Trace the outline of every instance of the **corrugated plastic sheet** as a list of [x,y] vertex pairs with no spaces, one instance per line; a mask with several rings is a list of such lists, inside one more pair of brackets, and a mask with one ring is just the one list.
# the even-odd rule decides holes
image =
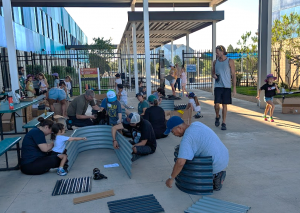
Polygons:
[[249,211],[251,207],[246,206],[234,203],[221,200],[204,196],[201,199],[186,210],[185,213],[233,213],[245,213]]
[[153,194],[149,195],[147,195],[138,197],[134,197],[132,198],[113,201],[107,203],[110,211],[110,213],[155,213],[164,212],[164,210],[157,200]]
[[[176,185],[180,190],[189,194],[201,195],[205,195],[212,194],[213,192],[213,169],[212,165],[213,163],[211,155],[210,157],[196,157],[195,156],[193,160],[187,160],[182,170],[179,175],[175,178],[175,183]],[[174,155],[175,157],[174,161],[176,162],[178,154],[179,147],[178,145],[175,149]]]
[[[96,125],[94,126],[83,127],[75,130],[71,137],[86,137],[87,139],[86,141],[66,142],[66,146],[68,157],[68,163],[69,167],[68,170],[70,170],[76,159],[79,153],[87,150],[94,149],[114,149],[113,147],[111,131],[111,126],[101,125]],[[130,178],[131,178],[132,150],[132,146],[121,134],[117,132],[116,138],[119,144],[119,149],[115,150],[117,156],[123,167]]]
[[173,111],[174,109],[174,100],[162,100],[162,101],[159,106],[166,111],[170,110]]

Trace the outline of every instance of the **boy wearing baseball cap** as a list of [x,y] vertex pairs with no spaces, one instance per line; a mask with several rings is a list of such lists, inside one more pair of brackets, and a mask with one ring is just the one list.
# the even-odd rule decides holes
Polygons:
[[172,174],[166,182],[167,187],[171,188],[174,180],[180,173],[187,160],[193,160],[194,157],[199,157],[212,156],[213,162],[213,180],[214,190],[219,191],[222,187],[223,182],[226,176],[226,171],[222,171],[227,167],[229,160],[229,155],[228,150],[216,134],[207,126],[200,122],[194,122],[190,125],[188,125],[178,116],[173,116],[168,120],[167,125],[167,129],[165,134],[169,134],[171,132],[176,136],[182,138],[180,145],[178,157],[176,162],[174,166]]
[[100,108],[101,112],[104,108],[106,110],[109,117],[109,124],[113,126],[121,123],[122,121],[122,110],[120,102],[117,99],[117,97],[115,91],[111,90],[107,92],[107,98],[106,98],[102,100]]
[[[155,152],[156,148],[157,145],[155,136],[154,131],[149,121],[143,119],[138,113],[134,112],[129,114],[125,120],[123,121],[123,125],[120,124],[113,127],[112,130],[113,144],[115,149],[119,149],[118,143],[116,139],[116,131],[124,128],[122,125],[128,126],[128,125],[133,128],[130,130],[135,129],[142,134],[138,142],[133,144],[132,148],[133,152],[133,154],[140,155],[145,155],[152,154]],[[135,157],[132,159],[134,162]]]

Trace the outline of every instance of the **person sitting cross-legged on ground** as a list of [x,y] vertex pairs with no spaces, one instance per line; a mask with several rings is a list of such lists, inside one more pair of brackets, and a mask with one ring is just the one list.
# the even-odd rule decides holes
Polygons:
[[[99,111],[100,107],[95,104],[94,98],[95,96],[94,91],[90,90],[86,90],[85,94],[83,94],[77,97],[72,101],[67,110],[67,114],[72,124],[78,127],[90,126],[94,124],[92,120],[90,119],[95,119],[94,115],[91,116],[85,115],[87,109],[89,104],[92,106],[92,109]],[[70,129],[69,125],[69,121],[67,121],[68,125],[68,129]]]
[[228,150],[216,134],[207,126],[200,122],[194,122],[190,125],[186,124],[181,118],[177,116],[173,116],[168,120],[167,125],[167,129],[165,134],[169,134],[171,132],[178,137],[182,137],[180,144],[179,152],[177,160],[174,166],[172,174],[166,182],[167,187],[171,188],[174,180],[181,171],[185,164],[187,160],[193,160],[194,157],[204,157],[211,156],[213,161],[213,184],[214,190],[219,191],[222,187],[226,175],[226,171],[222,171],[227,167],[229,160],[229,155]]
[[54,146],[52,149],[51,155],[54,155],[60,158],[61,160],[59,167],[57,170],[57,174],[61,176],[63,176],[67,175],[67,171],[64,168],[65,163],[66,165],[67,159],[67,154],[64,154],[67,140],[68,141],[73,141],[86,140],[86,138],[84,137],[70,137],[64,136],[65,130],[65,129],[64,125],[60,123],[57,123],[52,126],[51,140],[54,141]]
[[148,98],[148,101],[150,105],[150,107],[146,109],[145,114],[143,117],[144,119],[149,121],[151,124],[153,128],[155,135],[156,139],[164,138],[168,136],[169,135],[165,135],[164,133],[166,129],[166,125],[165,114],[164,110],[160,107],[158,106],[158,102],[155,96],[154,95],[150,95]]
[[118,149],[119,147],[118,141],[116,139],[116,132],[124,128],[130,129],[132,133],[134,132],[136,133],[132,135],[138,136],[137,132],[141,133],[140,134],[140,137],[138,141],[136,141],[130,142],[134,145],[132,147],[133,153],[133,157],[132,161],[134,161],[140,157],[141,155],[145,155],[152,154],[155,152],[156,148],[157,145],[155,136],[154,131],[149,121],[142,118],[139,114],[134,112],[135,113],[130,113],[127,118],[123,121],[123,125],[122,123],[115,126],[112,129],[113,145],[115,149]]
[[163,97],[164,99],[165,97],[165,90],[162,88],[158,88],[157,91],[152,94],[153,95],[155,96],[158,102],[158,106],[161,102]]
[[100,111],[103,111],[101,110],[105,109],[109,117],[109,125],[114,126],[118,124],[121,124],[122,120],[122,110],[120,102],[117,99],[116,93],[113,91],[111,90],[107,92],[107,98],[103,99],[102,103],[101,101]]
[[146,110],[149,106],[148,102],[146,101],[148,100],[144,100],[143,95],[143,93],[138,93],[137,92],[136,97],[139,101],[138,108],[138,114],[142,116],[144,115]]

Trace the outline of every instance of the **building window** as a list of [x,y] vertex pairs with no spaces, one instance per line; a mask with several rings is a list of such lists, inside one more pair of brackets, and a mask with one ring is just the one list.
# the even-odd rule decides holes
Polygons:
[[45,37],[49,37],[48,21],[47,16],[46,14],[44,15],[43,16],[45,28]]
[[37,12],[37,8],[35,6],[34,10],[34,14],[35,24],[35,30],[38,34],[39,32],[39,25]]
[[3,7],[0,7],[0,16],[4,16],[3,13]]
[[60,29],[60,25],[58,23],[58,33],[59,43],[61,43],[61,38]]
[[51,17],[50,19],[50,25],[51,29],[50,27],[51,32],[50,30],[51,36],[51,37],[54,41],[53,27],[53,22]]
[[63,45],[64,41],[64,35],[63,28],[62,25],[60,31],[61,29],[61,42]]
[[43,35],[45,35],[44,27],[43,14],[42,10],[40,10],[40,17],[39,17],[41,25],[41,32],[39,32]]

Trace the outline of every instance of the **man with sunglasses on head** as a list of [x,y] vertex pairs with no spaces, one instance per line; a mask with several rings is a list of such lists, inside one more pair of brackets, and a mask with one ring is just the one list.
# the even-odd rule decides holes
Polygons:
[[216,51],[217,59],[213,63],[212,76],[215,80],[214,91],[214,106],[216,114],[215,125],[217,128],[220,124],[220,119],[221,117],[219,113],[220,109],[220,104],[222,104],[222,114],[223,118],[221,128],[221,130],[227,130],[226,125],[227,105],[232,104],[231,91],[231,80],[232,78],[233,90],[233,97],[236,93],[236,78],[234,61],[226,56],[227,52],[224,46],[221,45],[216,47]]

